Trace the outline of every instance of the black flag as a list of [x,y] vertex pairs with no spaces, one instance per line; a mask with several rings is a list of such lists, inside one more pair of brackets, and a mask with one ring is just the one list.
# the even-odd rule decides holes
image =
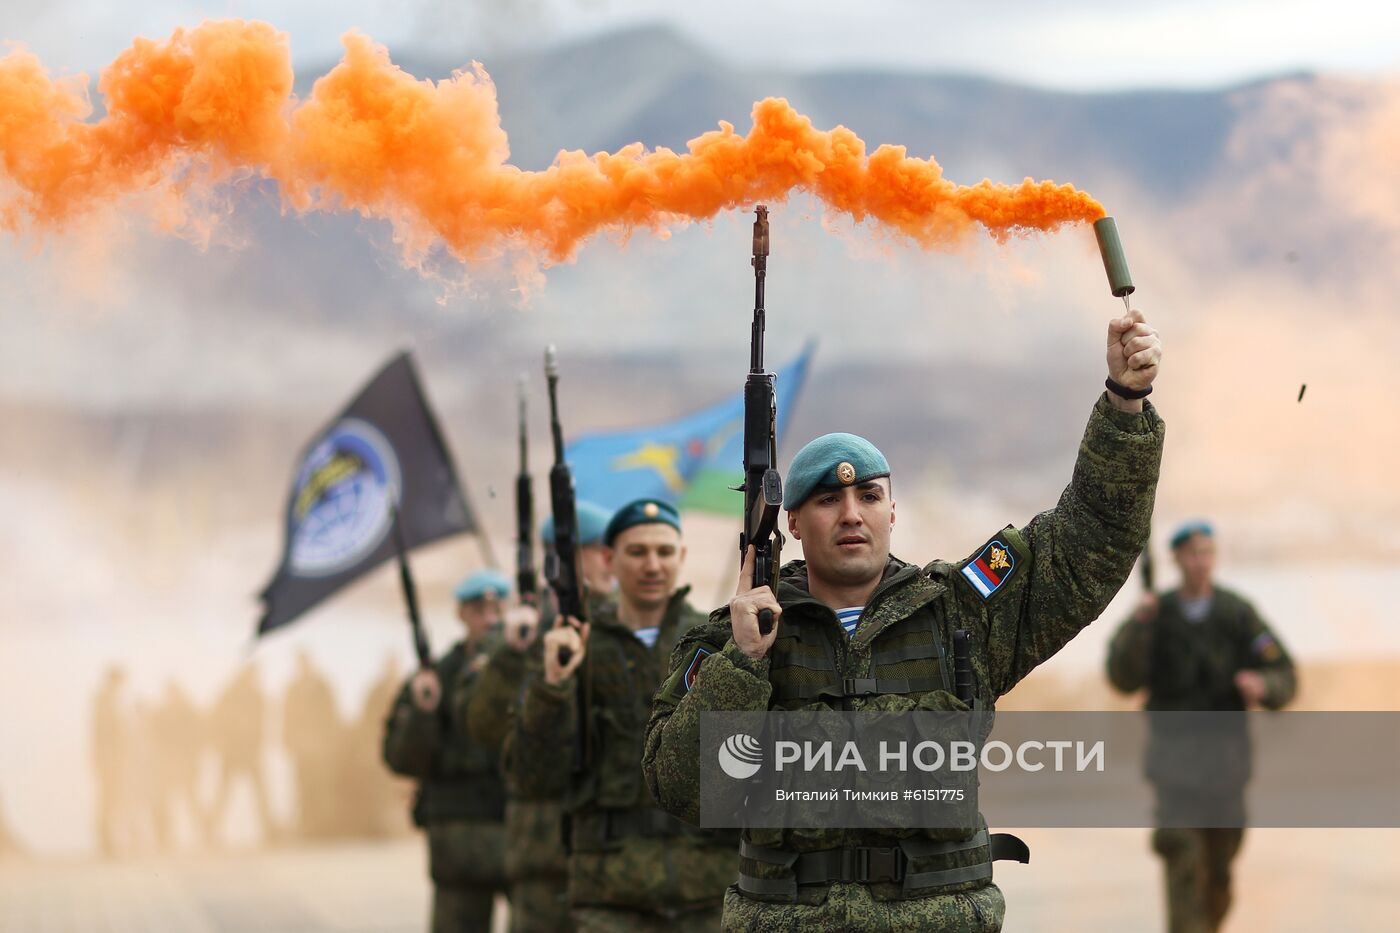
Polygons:
[[394,511],[396,505],[404,549],[459,533],[477,531],[477,524],[468,507],[436,420],[430,409],[408,352],[390,361],[343,411],[313,439],[299,459],[285,513],[285,545],[280,567],[261,594],[265,609],[257,630],[260,635],[287,623],[372,568],[395,556]]

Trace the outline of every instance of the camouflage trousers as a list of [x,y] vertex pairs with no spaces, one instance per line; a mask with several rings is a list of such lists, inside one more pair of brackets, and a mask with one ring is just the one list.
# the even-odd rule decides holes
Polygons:
[[720,911],[718,907],[662,915],[616,908],[596,907],[581,907],[573,909],[573,917],[577,933],[712,933],[720,929]]
[[547,875],[513,882],[510,886],[510,933],[569,933],[573,928],[568,900],[568,881],[566,875],[556,876]]
[[488,885],[451,886],[434,886],[431,923],[431,933],[473,933],[490,930],[496,889]]
[[866,885],[851,883],[835,883],[830,886],[826,899],[820,904],[795,904],[766,902],[747,897],[731,885],[725,896],[722,930],[748,933],[843,933],[858,929],[864,933],[996,933],[1001,930],[1006,905],[1000,889],[993,884],[968,892],[891,901],[875,901]]
[[1231,864],[1242,844],[1244,830],[1236,828],[1201,829],[1159,828],[1153,834],[1153,847],[1164,859],[1166,877],[1169,933],[1213,933],[1219,929],[1232,901],[1231,884]]

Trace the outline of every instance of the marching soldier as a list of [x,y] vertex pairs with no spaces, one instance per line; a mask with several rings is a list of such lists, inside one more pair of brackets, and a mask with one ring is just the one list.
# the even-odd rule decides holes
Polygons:
[[[1111,685],[1126,694],[1146,688],[1146,709],[1153,711],[1240,711],[1252,708],[1280,709],[1296,694],[1295,668],[1283,644],[1246,599],[1214,583],[1216,552],[1213,528],[1199,520],[1182,525],[1170,539],[1173,556],[1181,574],[1181,586],[1158,597],[1147,592],[1131,618],[1121,625],[1110,644],[1107,666]],[[1241,735],[1236,746],[1243,754],[1214,755],[1187,784],[1173,769],[1155,767],[1171,737],[1158,735],[1155,728],[1148,754],[1148,772],[1156,787],[1160,818],[1180,807],[1207,805],[1222,816],[1211,829],[1162,825],[1153,834],[1153,847],[1165,862],[1169,933],[1208,933],[1219,929],[1231,905],[1231,865],[1244,839],[1244,790],[1250,770],[1247,742]]]
[[[1147,535],[1164,435],[1163,422],[1145,398],[1158,371],[1161,343],[1138,311],[1108,324],[1108,387],[1091,412],[1071,481],[1056,506],[1021,527],[1006,526],[963,561],[912,565],[889,555],[895,512],[889,464],[873,444],[852,434],[828,434],[803,447],[791,464],[783,494],[790,534],[801,545],[804,559],[786,564],[774,589],[753,586],[753,550],[749,550],[733,600],[681,639],[671,657],[671,673],[655,698],[643,763],[651,791],[666,811],[692,822],[699,820],[699,719],[703,711],[830,710],[965,710],[943,659],[955,657],[954,631],[967,631],[977,708],[986,709],[1102,612],[1128,576]],[[747,829],[740,847],[739,881],[726,892],[722,928],[747,931],[864,929],[963,931],[1000,930],[1005,909],[1001,890],[992,881],[992,860],[1001,857],[1029,858],[1023,843],[1008,836],[990,836],[981,820],[965,830]],[[767,635],[760,630],[759,613],[767,608],[777,619]]]
[[420,781],[412,814],[414,823],[427,831],[430,869],[434,887],[431,927],[432,933],[489,930],[495,895],[504,889],[504,793],[495,752],[471,740],[451,715],[458,692],[474,689],[474,674],[486,662],[488,642],[500,623],[500,602],[509,593],[510,582],[497,571],[485,570],[470,575],[456,590],[459,618],[465,627],[465,637],[432,667],[420,670],[403,686],[385,725],[383,759],[393,772]]
[[[508,780],[505,819],[506,846],[505,869],[511,893],[510,933],[565,933],[572,928],[568,895],[568,856],[564,845],[562,802],[558,794],[538,796],[522,793],[516,783]],[[527,665],[542,670],[542,650],[537,636],[542,617],[534,607],[518,606],[509,612],[504,631],[504,645],[492,655],[467,703],[459,699],[459,713],[471,738],[499,751],[514,723]],[[603,538],[612,513],[593,503],[578,500],[576,507],[579,531],[580,575],[585,583],[592,616],[603,611],[614,584]],[[552,516],[546,520],[540,533],[547,549],[554,539]]]
[[713,930],[718,923],[722,893],[734,874],[734,837],[699,831],[657,809],[643,781],[640,764],[644,732],[652,694],[662,678],[672,647],[703,617],[685,601],[690,587],[676,587],[685,552],[678,513],[668,503],[641,499],[618,510],[603,534],[611,571],[618,581],[616,607],[601,607],[587,623],[555,626],[543,638],[542,675],[528,679],[507,754],[509,773],[523,795],[562,795],[568,825],[570,902],[578,931],[666,931]]

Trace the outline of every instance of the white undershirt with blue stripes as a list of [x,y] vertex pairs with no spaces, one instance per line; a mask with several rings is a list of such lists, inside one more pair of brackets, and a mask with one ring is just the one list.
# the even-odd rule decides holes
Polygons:
[[633,634],[649,648],[654,648],[659,634],[659,626],[653,626],[635,630]]
[[858,623],[864,608],[863,606],[856,606],[836,610],[837,617],[848,637],[853,636]]

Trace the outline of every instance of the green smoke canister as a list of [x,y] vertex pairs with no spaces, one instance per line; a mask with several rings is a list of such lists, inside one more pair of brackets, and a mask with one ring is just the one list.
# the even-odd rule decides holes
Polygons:
[[1093,223],[1094,230],[1113,296],[1124,298],[1125,307],[1128,306],[1128,296],[1135,291],[1124,252],[1114,218],[1110,216],[1106,216]]

